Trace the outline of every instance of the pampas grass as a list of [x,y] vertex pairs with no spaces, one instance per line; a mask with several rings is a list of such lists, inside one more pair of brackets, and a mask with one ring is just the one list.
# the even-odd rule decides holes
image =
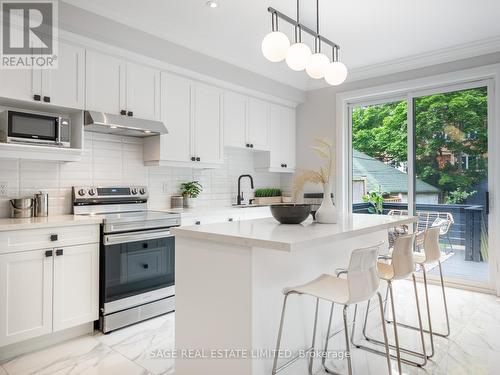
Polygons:
[[329,183],[334,169],[333,162],[333,149],[331,141],[327,138],[316,138],[312,149],[319,157],[325,161],[323,165],[317,170],[303,170],[296,175],[293,185],[293,196],[295,201],[297,201],[298,194],[303,191],[304,187],[307,183],[320,184],[324,184]]

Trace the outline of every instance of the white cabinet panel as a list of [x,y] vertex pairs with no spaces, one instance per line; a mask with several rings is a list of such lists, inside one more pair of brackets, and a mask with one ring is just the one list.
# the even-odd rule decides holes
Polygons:
[[269,150],[269,103],[256,99],[250,98],[248,101],[248,113],[247,138],[247,142],[253,145],[253,149],[266,151]]
[[85,81],[85,49],[60,42],[58,56],[58,69],[42,70],[42,97],[49,97],[52,104],[64,107],[84,109]]
[[44,249],[26,252],[0,255],[0,346],[6,345],[52,332],[52,276],[53,264],[51,256],[47,257]]
[[85,245],[72,246],[54,250],[54,291],[53,332],[99,319],[98,318],[98,290],[99,268],[98,260],[99,248],[99,244],[89,244]]
[[86,109],[116,114],[120,113],[121,110],[125,110],[125,96],[126,64],[123,60],[109,55],[87,50],[86,55]]
[[156,120],[160,118],[160,71],[149,67],[133,63],[127,63],[127,77],[126,84],[127,88],[126,105],[127,112],[132,112],[134,117],[145,119]]
[[296,165],[296,127],[295,110],[290,108],[283,108],[284,121],[282,125],[283,129],[283,138],[284,146],[283,144],[284,154],[284,161],[286,164],[288,169],[295,169]]
[[244,96],[233,92],[227,91],[224,95],[224,145],[234,147],[246,147],[246,121],[247,123],[246,114],[247,98]]
[[26,69],[0,69],[0,97],[26,101],[33,101],[34,94],[41,95],[41,75],[40,70]]
[[296,136],[295,109],[273,104],[270,110],[270,148],[269,163],[268,167],[273,171],[293,172],[296,165]]
[[202,162],[207,163],[221,163],[223,160],[222,144],[223,140],[222,135],[221,112],[221,94],[220,90],[214,87],[199,83],[194,85],[194,156]]

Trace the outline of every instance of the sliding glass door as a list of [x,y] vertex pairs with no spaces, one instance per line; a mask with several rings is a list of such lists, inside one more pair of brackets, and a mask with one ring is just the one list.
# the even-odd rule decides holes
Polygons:
[[[391,98],[374,103],[362,102],[350,105],[351,157],[350,169],[351,185],[350,197],[353,212],[377,213],[390,215],[411,213],[418,216],[417,232],[433,226],[439,226],[441,233],[440,241],[441,245],[444,277],[450,282],[470,287],[491,288],[490,271],[490,257],[488,251],[488,134],[488,82],[478,82],[460,86],[439,88],[423,92],[409,92],[405,98]],[[428,274],[438,276],[438,269],[431,269]]]

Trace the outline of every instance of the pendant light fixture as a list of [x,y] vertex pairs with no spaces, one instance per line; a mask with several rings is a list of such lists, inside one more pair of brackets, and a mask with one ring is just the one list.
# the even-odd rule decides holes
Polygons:
[[[316,0],[316,30],[313,30],[300,23],[300,0],[297,0],[297,7],[296,20],[293,19],[271,7],[268,8],[268,12],[271,13],[271,25],[272,31],[262,40],[262,52],[267,59],[273,62],[278,62],[285,59],[289,68],[295,71],[300,71],[305,69],[307,73],[311,78],[318,79],[325,78],[325,81],[331,85],[338,85],[344,82],[347,77],[347,69],[345,65],[339,61],[339,45],[320,35],[319,24],[319,0]],[[291,45],[286,35],[278,30],[278,18],[293,26],[295,30],[295,43]],[[302,33],[303,31],[314,37],[314,53],[312,53],[308,45],[302,42]],[[332,61],[321,51],[322,43],[332,47]]]

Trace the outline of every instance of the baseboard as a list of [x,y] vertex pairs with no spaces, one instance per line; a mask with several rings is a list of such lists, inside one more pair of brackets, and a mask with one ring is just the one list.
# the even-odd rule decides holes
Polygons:
[[49,347],[74,338],[93,333],[94,329],[94,324],[91,322],[61,331],[49,334],[31,339],[5,346],[0,348],[0,363],[4,362],[17,356]]

